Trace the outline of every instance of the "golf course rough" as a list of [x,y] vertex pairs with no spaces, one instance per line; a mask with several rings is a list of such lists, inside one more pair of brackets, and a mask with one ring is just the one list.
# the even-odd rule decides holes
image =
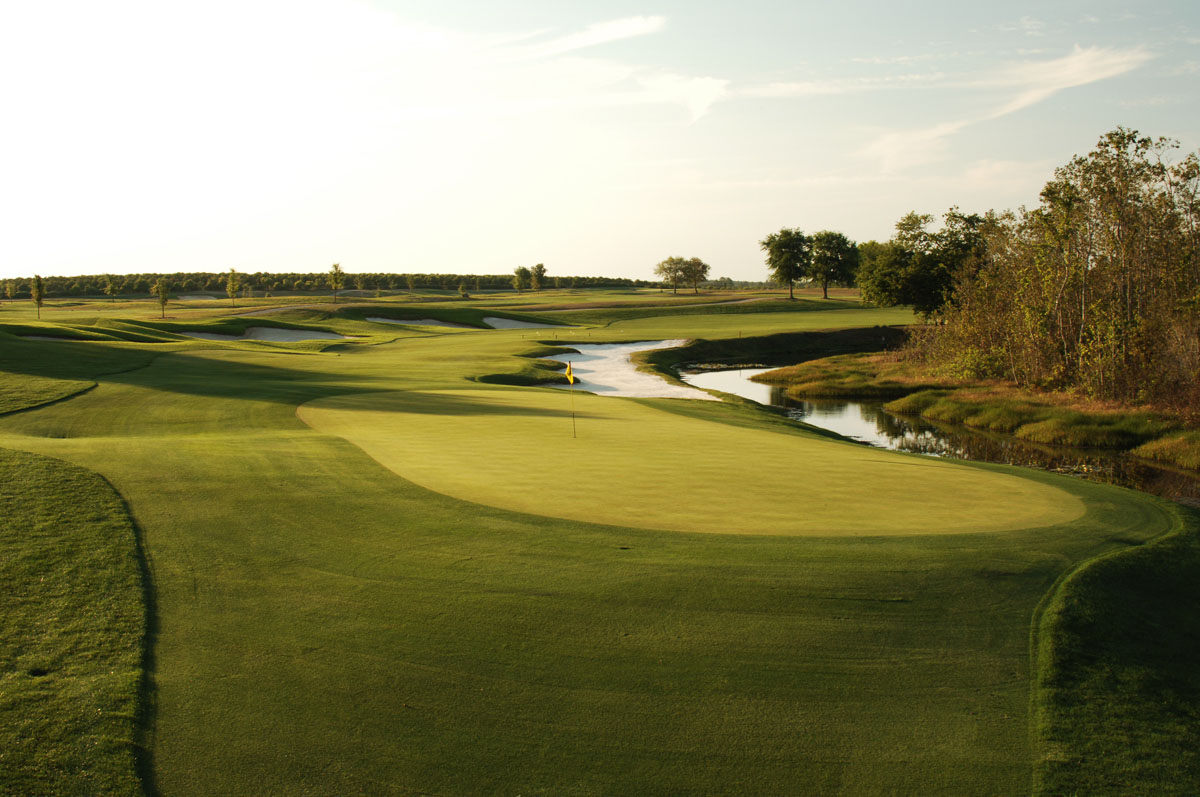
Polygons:
[[103,479],[75,465],[22,452],[0,449],[0,766],[0,794],[142,794],[137,754],[140,744],[138,724],[145,622],[141,574],[136,536],[121,501]]
[[[299,407],[298,416],[315,429],[343,437],[398,474],[422,486],[453,497],[521,512],[605,524],[690,532],[825,536],[864,536],[995,532],[1068,522],[1085,513],[1082,501],[1055,488],[1013,475],[925,457],[910,457],[826,439],[707,423],[630,400],[527,388],[358,394],[321,399]],[[568,400],[575,408],[577,436],[573,436]]]
[[[100,474],[124,499],[154,569],[153,764],[149,788],[163,794],[535,793],[566,794],[722,793],[1021,794],[1032,789],[1037,732],[1031,724],[1031,624],[1047,593],[1079,564],[1177,529],[1177,515],[1147,496],[1048,474],[939,463],[822,440],[759,408],[718,402],[576,398],[580,437],[570,439],[570,397],[560,391],[484,387],[478,376],[518,372],[531,345],[563,331],[399,332],[362,343],[45,343],[10,369],[13,373],[96,381],[96,388],[56,403],[0,417],[0,446],[55,458]],[[786,483],[791,509],[827,512],[822,535],[764,534],[731,520],[725,533],[693,533],[622,516],[620,524],[558,516],[555,479],[511,486],[540,498],[530,512],[432,491],[386,467],[350,440],[374,412],[384,434],[423,436],[441,428],[468,473],[487,466],[472,440],[501,448],[496,432],[456,430],[456,423],[513,423],[551,450],[636,428],[693,455],[693,438],[709,436],[766,475],[764,496]],[[769,334],[897,322],[903,312],[862,309],[630,318],[569,333],[576,342]],[[963,520],[929,519],[920,533],[881,535],[877,529],[909,520],[872,508],[876,485],[855,475],[863,457],[885,491],[903,482],[971,513],[973,502],[935,492],[938,483],[974,492],[1004,518],[1049,495],[1054,506],[1019,526],[967,533]],[[714,459],[695,480],[688,456],[642,471],[674,511],[701,514],[729,499],[728,474]],[[785,442],[799,446],[845,485],[786,455],[777,474],[757,450]],[[846,514],[876,511],[876,533],[860,535],[822,500]],[[615,438],[594,478],[631,457]],[[369,333],[368,321],[322,321],[341,334]],[[344,427],[347,437],[305,424],[297,410]],[[90,354],[107,358],[102,372],[64,367]],[[57,510],[78,513],[88,503],[67,495]],[[389,416],[407,418],[415,430],[393,429]]]

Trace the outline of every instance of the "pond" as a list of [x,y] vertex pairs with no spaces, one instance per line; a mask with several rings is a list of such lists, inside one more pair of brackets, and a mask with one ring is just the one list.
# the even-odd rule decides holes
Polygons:
[[567,344],[575,353],[548,356],[544,358],[570,364],[578,384],[574,386],[555,385],[564,389],[576,389],[608,396],[686,398],[705,400],[717,400],[714,396],[704,391],[673,384],[654,374],[638,371],[630,358],[636,352],[681,346],[685,340],[661,340],[629,343],[601,344]]
[[1193,506],[1200,506],[1200,474],[1158,465],[1121,452],[1040,445],[1008,436],[930,422],[922,418],[888,413],[879,401],[823,400],[801,400],[789,398],[781,388],[750,381],[750,377],[773,368],[744,368],[679,374],[682,380],[694,386],[730,393],[763,404],[783,407],[792,418],[873,446],[934,456],[1016,465],[1043,469],[1136,489]]

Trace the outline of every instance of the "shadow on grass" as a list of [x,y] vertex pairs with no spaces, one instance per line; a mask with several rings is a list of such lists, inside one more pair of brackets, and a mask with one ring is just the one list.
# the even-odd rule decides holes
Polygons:
[[373,412],[382,411],[407,414],[438,415],[532,417],[569,417],[573,415],[580,419],[610,419],[616,417],[609,414],[576,410],[573,414],[567,402],[570,397],[565,395],[562,400],[564,406],[560,409],[522,406],[487,400],[488,392],[479,390],[479,397],[410,391],[379,393],[357,393],[321,398],[319,407],[311,408],[324,410]]
[[[54,345],[42,345],[14,339],[4,341],[0,349],[0,371],[39,377],[78,380],[102,380],[107,383],[132,385],[181,394],[295,404],[323,396],[362,391],[364,382],[369,383],[376,378],[358,375],[354,384],[345,384],[343,376],[322,370],[311,369],[303,370],[275,365],[248,363],[233,358],[192,356],[184,352],[156,352],[99,343]],[[155,365],[153,372],[145,370]]]
[[157,712],[157,695],[155,683],[156,662],[155,648],[160,628],[153,574],[145,543],[145,532],[135,518],[125,498],[108,479],[97,473],[97,477],[101,479],[117,497],[134,533],[135,555],[139,571],[144,611],[144,635],[141,641],[141,675],[138,687],[138,701],[135,718],[135,740],[134,753],[136,773],[143,786],[143,793],[149,797],[157,797],[160,793],[156,782],[154,762],[154,746]]

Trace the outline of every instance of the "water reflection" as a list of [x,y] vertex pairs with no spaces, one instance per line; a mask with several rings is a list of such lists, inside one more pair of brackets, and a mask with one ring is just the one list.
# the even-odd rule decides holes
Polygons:
[[797,400],[788,398],[782,389],[749,381],[750,376],[771,369],[765,368],[745,368],[733,370],[680,374],[683,380],[695,386],[731,393],[757,402],[785,408],[789,416],[809,424],[873,446],[933,456],[1007,464],[1035,468],[1073,475],[1095,481],[1129,487],[1200,507],[1200,475],[1161,466],[1117,452],[1039,445],[1008,436],[934,423],[918,417],[896,415],[883,410],[882,402],[837,400]]

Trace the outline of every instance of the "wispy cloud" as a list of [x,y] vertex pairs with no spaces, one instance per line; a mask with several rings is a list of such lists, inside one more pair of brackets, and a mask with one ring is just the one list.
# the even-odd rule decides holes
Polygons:
[[888,132],[878,137],[861,150],[861,155],[879,160],[880,170],[886,174],[911,166],[931,161],[943,144],[945,139],[971,124],[975,120],[965,119],[956,121],[945,122],[929,127],[912,130]]
[[1154,57],[1150,52],[1140,47],[1130,49],[1082,48],[1077,45],[1070,55],[1052,60],[1015,65],[980,80],[975,84],[980,87],[1018,88],[1018,95],[985,118],[996,118],[1038,103],[1063,90],[1111,78],[1134,70]]
[[1188,76],[1200,74],[1200,61],[1190,60],[1182,63],[1166,71],[1167,75],[1173,77]]
[[876,56],[868,57],[854,57],[850,59],[850,62],[877,65],[908,64],[931,60],[941,57],[932,53],[925,54],[893,56],[885,57]]
[[653,34],[662,30],[666,24],[666,18],[661,16],[634,16],[593,24],[581,31],[569,34],[544,42],[526,45],[518,51],[519,55],[526,58],[542,58],[556,56],[612,42]]
[[1016,64],[980,76],[965,76],[947,81],[945,86],[1006,94],[1008,98],[989,110],[919,129],[885,132],[862,149],[861,155],[878,159],[882,171],[889,172],[934,160],[947,138],[970,126],[998,118],[1035,105],[1064,90],[1110,78],[1132,71],[1153,58],[1153,54],[1143,48],[1115,49],[1076,46],[1071,54],[1057,59]]
[[1025,35],[1033,37],[1040,37],[1045,35],[1045,22],[1028,16],[1025,16],[1020,19],[1018,24]]
[[778,82],[740,88],[735,93],[739,96],[759,98],[776,98],[829,96],[859,93],[925,85],[934,85],[945,82],[947,76],[939,71],[929,73],[912,73],[875,77],[845,78],[787,82]]

